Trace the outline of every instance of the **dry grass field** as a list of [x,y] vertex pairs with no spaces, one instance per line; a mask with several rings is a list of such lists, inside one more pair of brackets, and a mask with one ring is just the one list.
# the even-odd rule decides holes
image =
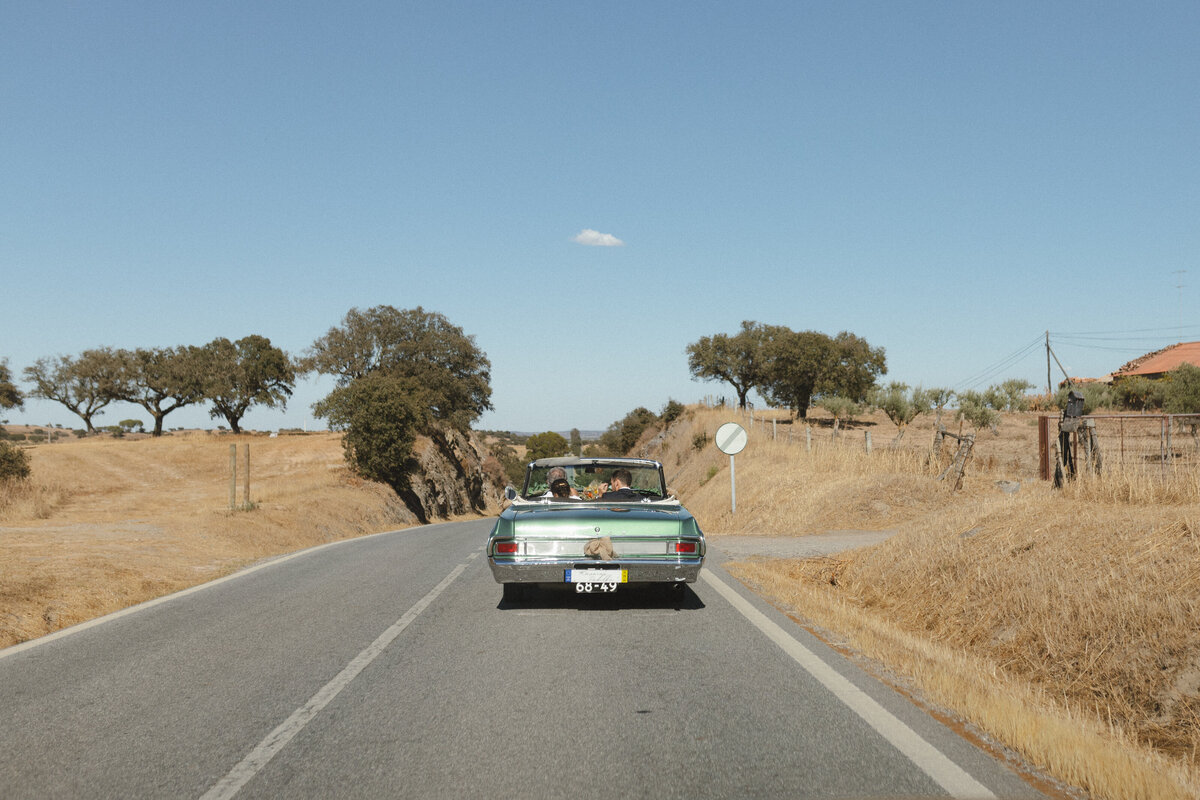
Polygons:
[[[1200,789],[1200,469],[1183,461],[1165,472],[1119,467],[1056,490],[1036,478],[1036,415],[1007,415],[995,434],[982,431],[961,492],[934,478],[943,462],[927,463],[933,433],[929,419],[907,431],[902,449],[887,449],[896,429],[880,414],[833,442],[827,421],[814,420],[812,449],[800,425],[790,438],[758,420],[745,451],[736,457],[737,515],[730,513],[729,459],[710,444],[722,421],[750,422],[732,410],[700,410],[672,430],[658,451],[677,491],[714,539],[741,534],[801,535],[843,529],[895,530],[896,534],[880,545],[826,559],[760,559],[732,565],[733,574],[830,638],[884,664],[932,702],[953,709],[967,721],[1064,780],[1102,798],[1196,797]],[[874,451],[866,455],[864,433],[873,430]],[[692,444],[705,433],[710,443],[698,452]]]
[[[257,560],[349,536],[403,527],[408,517],[390,489],[354,478],[345,467],[339,436],[331,434],[278,437],[213,435],[200,432],[150,439],[73,439],[29,449],[34,476],[23,484],[0,487],[0,648],[226,574]],[[238,505],[242,502],[243,447],[251,445],[251,510],[229,511],[229,444],[238,446]]]
[[[729,510],[729,458],[712,446],[713,433],[723,421],[751,422],[734,411],[696,406],[645,451],[664,462],[669,481],[714,541],[745,534],[799,536],[835,530],[895,530],[885,543],[829,559],[754,559],[730,566],[735,575],[828,640],[885,667],[884,675],[960,717],[1063,780],[1101,798],[1200,797],[1200,469],[1189,455],[1147,471],[1141,455],[1057,491],[1037,479],[1037,415],[1007,415],[995,434],[982,431],[961,492],[934,478],[950,454],[931,460],[932,420],[917,418],[898,447],[887,447],[897,432],[881,414],[865,418],[833,440],[831,422],[816,415],[809,426],[771,423],[772,414],[757,416],[746,451],[736,457],[738,511]],[[0,647],[231,572],[262,558],[341,538],[399,527],[407,517],[390,491],[351,477],[344,465],[338,436],[325,434],[277,438],[192,433],[156,439],[73,439],[32,448],[33,479],[0,491]],[[229,443],[251,446],[253,510],[228,510]],[[1121,447],[1138,448],[1133,420],[1122,427]],[[1116,427],[1101,438],[1105,448],[1117,441]],[[1145,452],[1155,451],[1157,438],[1146,434]],[[866,431],[872,433],[873,453],[865,453]]]

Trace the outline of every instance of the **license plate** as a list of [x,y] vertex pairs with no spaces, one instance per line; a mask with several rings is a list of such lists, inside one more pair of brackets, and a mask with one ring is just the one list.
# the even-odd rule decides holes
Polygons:
[[628,569],[592,569],[565,569],[565,582],[572,583],[594,583],[615,584],[628,582]]

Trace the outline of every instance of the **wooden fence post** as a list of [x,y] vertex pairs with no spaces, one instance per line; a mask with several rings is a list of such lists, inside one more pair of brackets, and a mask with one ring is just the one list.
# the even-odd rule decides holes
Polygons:
[[245,472],[244,476],[243,509],[248,510],[252,508],[250,497],[250,446],[248,442],[245,445]]
[[865,450],[868,455],[872,453],[872,442],[871,431],[867,430],[865,433]]
[[236,475],[237,469],[236,444],[230,444],[229,448],[230,458],[229,509],[233,511],[236,507]]

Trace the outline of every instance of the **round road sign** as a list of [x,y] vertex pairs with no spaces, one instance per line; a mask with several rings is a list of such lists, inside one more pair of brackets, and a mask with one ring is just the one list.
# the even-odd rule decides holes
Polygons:
[[731,456],[739,453],[746,447],[748,436],[746,430],[736,423],[730,422],[720,426],[715,435],[715,442],[718,448],[724,453]]

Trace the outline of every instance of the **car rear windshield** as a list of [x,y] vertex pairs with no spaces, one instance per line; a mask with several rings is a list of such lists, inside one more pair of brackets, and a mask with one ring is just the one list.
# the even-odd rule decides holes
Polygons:
[[565,478],[572,492],[572,496],[582,500],[595,500],[611,487],[613,471],[626,468],[631,474],[632,480],[631,487],[639,496],[653,500],[665,497],[660,470],[655,466],[589,464],[532,468],[527,477],[525,496],[531,498],[550,496],[550,483],[557,478]]

